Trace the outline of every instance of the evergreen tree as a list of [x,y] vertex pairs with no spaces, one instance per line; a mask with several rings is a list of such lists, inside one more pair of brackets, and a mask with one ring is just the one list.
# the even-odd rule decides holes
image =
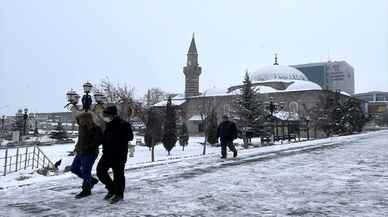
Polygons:
[[182,145],[182,147],[183,152],[185,148],[188,144],[189,136],[187,126],[185,122],[183,122],[179,132],[179,142],[181,147]]
[[341,104],[339,100],[339,96],[337,93],[334,98],[326,96],[327,97],[323,98],[320,97],[320,101],[315,107],[312,112],[316,112],[318,113],[312,115],[313,120],[312,121],[316,128],[322,130],[326,135],[328,138],[332,133],[336,133],[339,128],[339,119],[340,121],[342,115]]
[[344,104],[341,108],[341,115],[339,123],[338,121],[338,125],[337,132],[340,134],[351,134],[355,132],[361,132],[365,124],[368,120],[365,113],[364,112],[361,107],[360,101],[353,98],[349,98]]
[[208,124],[207,125],[207,142],[213,145],[217,143],[218,142],[217,135],[217,126],[218,128],[217,119],[217,113],[213,110],[210,114],[208,118],[207,119]]
[[177,141],[176,128],[176,121],[177,121],[175,109],[172,104],[172,100],[169,96],[167,103],[165,116],[163,132],[163,145],[168,153],[168,155],[170,155],[170,151],[174,148]]
[[158,113],[151,109],[146,112],[146,128],[144,138],[145,143],[151,150],[151,159],[153,163],[155,159],[155,154],[154,149],[155,145],[156,145],[161,142],[162,138],[162,125],[161,118],[159,117]]
[[[242,87],[240,96],[237,99],[236,104],[237,110],[237,114],[240,118],[238,123],[239,127],[250,128],[254,131],[259,129],[257,129],[264,118],[264,108],[263,104],[259,102],[258,96],[257,92],[253,86],[248,72],[246,72]],[[248,144],[244,144],[246,148]]]

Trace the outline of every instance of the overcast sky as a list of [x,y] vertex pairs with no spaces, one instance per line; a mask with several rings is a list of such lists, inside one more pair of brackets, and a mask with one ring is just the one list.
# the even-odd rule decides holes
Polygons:
[[71,88],[80,89],[84,81],[95,83],[107,76],[113,81],[135,86],[137,95],[143,95],[147,88],[158,87],[171,92],[184,92],[184,79],[182,68],[186,62],[186,55],[193,32],[195,32],[200,64],[203,70],[200,80],[201,90],[212,87],[223,88],[241,81],[245,70],[253,71],[259,68],[273,63],[273,54],[278,52],[280,64],[287,65],[330,60],[345,60],[355,68],[356,92],[376,90],[388,91],[388,0],[349,0],[345,1],[329,0],[293,0],[243,1],[212,0],[202,1],[198,0],[132,1],[79,0],[53,1],[24,1],[2,0],[0,10],[0,114],[14,114],[18,108],[27,107],[33,112],[64,111],[63,107],[66,103],[65,92]]

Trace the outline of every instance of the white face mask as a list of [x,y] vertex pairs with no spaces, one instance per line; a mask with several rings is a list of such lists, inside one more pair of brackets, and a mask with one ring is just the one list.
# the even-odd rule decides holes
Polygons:
[[112,118],[110,117],[105,117],[103,118],[104,122],[108,123],[112,121]]

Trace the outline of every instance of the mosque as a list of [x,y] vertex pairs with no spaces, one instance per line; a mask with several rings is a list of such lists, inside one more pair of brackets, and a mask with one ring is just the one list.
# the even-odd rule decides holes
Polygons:
[[[287,119],[310,118],[312,109],[320,104],[326,97],[335,98],[335,92],[327,90],[323,90],[321,86],[311,81],[299,70],[290,66],[279,65],[276,54],[273,65],[265,66],[249,74],[253,83],[252,84],[258,91],[260,99],[265,103],[274,102],[279,108],[275,115],[282,119]],[[198,54],[194,34],[187,54],[187,62],[183,69],[183,73],[185,77],[185,94],[175,94],[172,100],[173,104],[178,110],[180,114],[181,120],[186,122],[190,133],[195,134],[203,132],[203,120],[209,112],[211,108],[215,110],[218,116],[224,114],[228,114],[233,118],[239,119],[233,116],[234,112],[234,103],[239,94],[242,83],[231,86],[226,89],[218,89],[214,88],[200,91],[199,86],[200,77],[202,69],[198,62]],[[153,106],[161,108],[166,105],[167,101],[163,101]],[[345,93],[341,93],[341,97],[348,97]],[[219,116],[217,120],[222,120]],[[242,73],[241,78],[244,78]]]

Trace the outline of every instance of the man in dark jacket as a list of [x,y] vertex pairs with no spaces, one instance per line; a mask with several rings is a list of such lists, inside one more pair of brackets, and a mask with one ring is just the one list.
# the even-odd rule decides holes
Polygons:
[[223,122],[218,126],[217,133],[217,139],[220,138],[221,142],[221,158],[226,158],[227,156],[227,145],[232,152],[233,150],[233,157],[237,157],[237,151],[233,143],[233,140],[237,138],[237,129],[236,124],[230,121],[227,115],[223,115]]
[[87,112],[83,112],[78,115],[76,119],[78,123],[79,127],[78,141],[77,142],[75,148],[76,155],[71,166],[71,171],[78,176],[83,179],[82,190],[79,194],[76,195],[76,198],[82,198],[91,195],[91,189],[98,181],[96,178],[92,177],[91,172],[94,163],[98,155],[98,147],[102,142],[102,137],[103,137],[101,128],[94,123],[92,114]]
[[[104,133],[103,146],[103,154],[97,166],[97,175],[100,181],[104,184],[108,191],[108,194],[103,198],[108,201],[109,199],[112,204],[117,202],[123,200],[125,185],[125,181],[124,170],[128,152],[128,142],[134,139],[131,125],[126,121],[122,120],[118,115],[117,108],[114,106],[110,106],[105,109],[103,113],[106,126]],[[107,171],[111,168],[113,172],[113,181]]]

